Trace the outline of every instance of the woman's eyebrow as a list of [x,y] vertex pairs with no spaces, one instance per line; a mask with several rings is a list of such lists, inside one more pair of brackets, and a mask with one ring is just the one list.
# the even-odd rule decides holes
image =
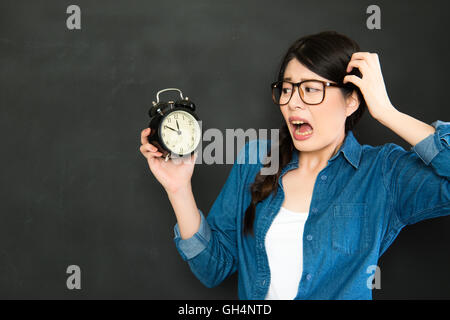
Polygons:
[[[315,79],[309,78],[300,78],[300,81],[307,80],[313,80]],[[292,78],[290,77],[284,77],[283,80],[292,81]]]

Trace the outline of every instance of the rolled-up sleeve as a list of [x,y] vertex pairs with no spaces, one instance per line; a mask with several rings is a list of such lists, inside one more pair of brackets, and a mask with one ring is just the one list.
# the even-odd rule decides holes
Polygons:
[[385,150],[385,157],[383,167],[383,178],[391,200],[394,216],[390,225],[396,228],[400,228],[405,225],[415,223],[422,220],[450,214],[450,189],[449,185],[450,169],[450,123],[437,120],[431,124],[436,129],[435,133],[428,136],[407,151],[395,144],[387,144]]
[[437,131],[411,148],[422,160],[427,165],[431,164],[436,171],[437,174],[443,177],[450,177],[450,171],[449,151],[450,147],[450,122],[445,122],[438,120],[431,124]]
[[174,240],[178,251],[182,258],[186,261],[193,258],[206,248],[210,240],[211,234],[211,230],[202,211],[199,208],[199,212],[201,219],[199,229],[193,236],[187,239],[182,239],[180,233],[178,223],[174,226]]

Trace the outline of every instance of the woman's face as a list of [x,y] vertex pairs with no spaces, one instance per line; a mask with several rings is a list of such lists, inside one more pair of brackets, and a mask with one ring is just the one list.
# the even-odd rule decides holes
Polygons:
[[[325,98],[319,105],[310,105],[306,104],[301,100],[297,88],[295,88],[289,103],[280,107],[283,116],[289,128],[292,139],[297,150],[302,151],[314,151],[322,149],[334,143],[339,143],[344,136],[345,132],[345,119],[356,110],[359,104],[357,100],[356,92],[346,99],[338,87],[328,86],[325,90]],[[284,80],[296,83],[306,79],[312,79],[333,82],[311,71],[294,58],[288,64],[285,70],[284,76]],[[304,125],[300,128],[291,122],[297,117],[306,120],[310,126]]]

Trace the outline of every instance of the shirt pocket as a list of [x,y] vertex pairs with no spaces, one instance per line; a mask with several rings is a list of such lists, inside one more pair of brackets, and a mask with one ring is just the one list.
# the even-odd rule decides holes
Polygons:
[[368,246],[368,232],[366,208],[366,203],[345,203],[345,204],[334,205],[333,215],[332,238],[332,245],[333,249],[348,255],[355,254],[367,248]]

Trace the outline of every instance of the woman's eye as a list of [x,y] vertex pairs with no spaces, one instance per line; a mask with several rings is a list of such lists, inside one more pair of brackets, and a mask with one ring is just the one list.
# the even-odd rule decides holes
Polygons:
[[307,92],[317,92],[321,90],[319,89],[308,87],[306,87],[305,90]]
[[287,93],[291,91],[290,90],[289,88],[283,88],[282,91],[283,93]]

